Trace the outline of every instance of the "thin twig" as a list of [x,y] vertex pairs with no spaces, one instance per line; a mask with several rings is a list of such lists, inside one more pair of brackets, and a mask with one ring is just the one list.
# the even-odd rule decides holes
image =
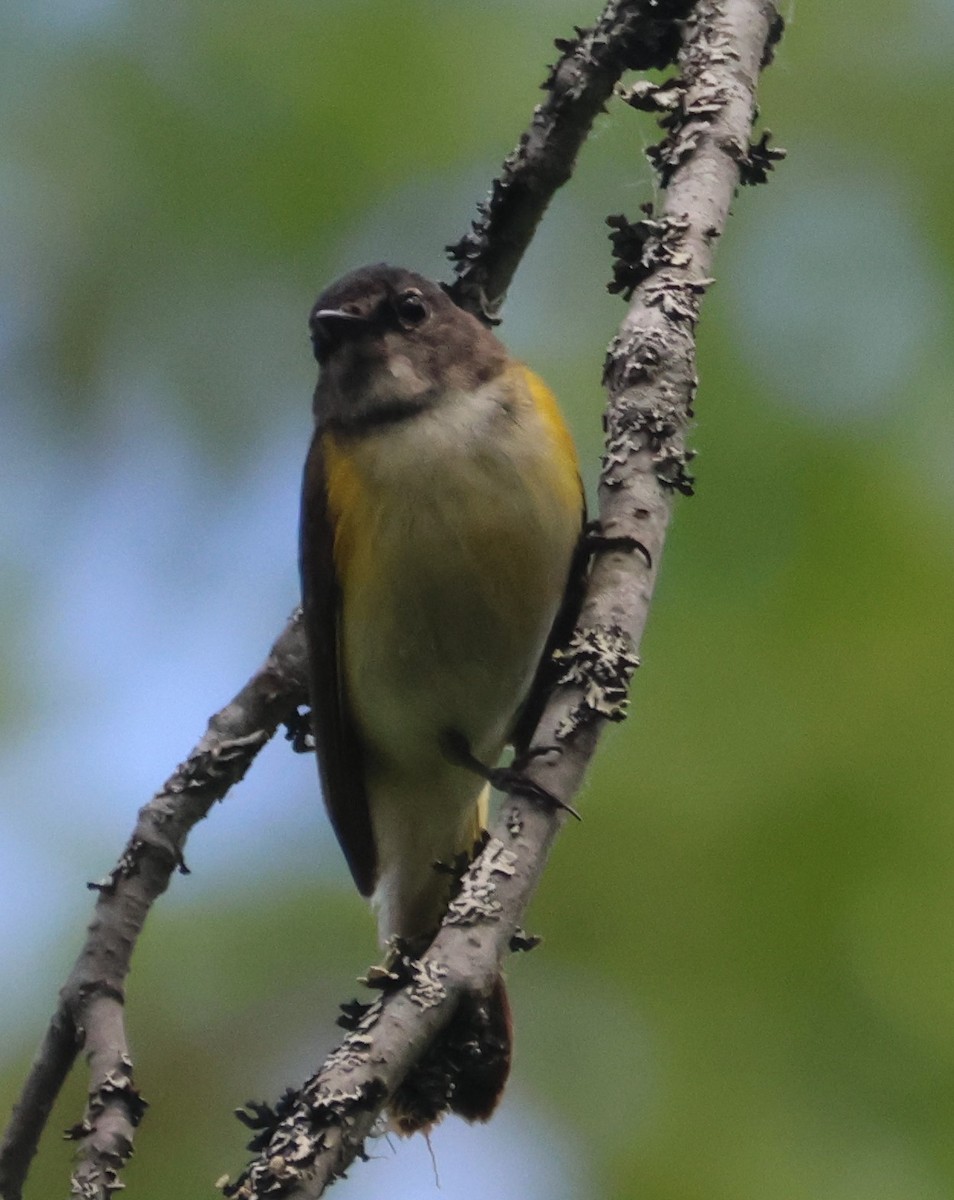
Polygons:
[[[563,659],[564,677],[545,708],[532,745],[533,779],[562,804],[574,797],[606,722],[623,718],[675,493],[691,491],[684,440],[695,389],[694,329],[712,261],[713,245],[725,227],[731,201],[749,158],[757,79],[781,28],[770,0],[701,0],[687,23],[677,79],[669,82],[664,109],[666,136],[651,156],[667,186],[662,212],[631,240],[630,308],[606,358],[608,446],[600,483],[600,523],[604,541],[592,570],[581,620]],[[301,1092],[287,1094],[274,1112],[262,1111],[256,1157],[225,1194],[235,1200],[262,1200],[268,1196],[313,1200],[361,1154],[387,1100],[450,1019],[463,993],[485,989],[497,975],[566,813],[520,795],[507,797],[486,848],[469,870],[435,941],[412,967],[409,983],[375,1002]]]
[[56,1098],[72,1066],[81,1044],[72,1017],[62,1003],[50,1021],[13,1111],[0,1148],[0,1195],[5,1200],[19,1200],[26,1175],[41,1133],[45,1126]]

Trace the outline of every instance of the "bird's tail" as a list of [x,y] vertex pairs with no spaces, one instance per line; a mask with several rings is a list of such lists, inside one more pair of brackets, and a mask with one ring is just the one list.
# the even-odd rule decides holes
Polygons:
[[[509,1075],[512,1043],[512,1018],[504,980],[499,973],[486,995],[465,994],[446,1029],[417,1064],[388,1104],[393,1128],[404,1135],[429,1128],[449,1110],[471,1121],[487,1121],[499,1102]],[[486,827],[489,786],[483,786],[477,796],[467,796],[468,803],[459,805],[455,821],[444,826],[406,820],[407,806],[379,807],[378,832],[389,848],[381,858],[394,866],[382,876],[375,898],[378,906],[380,936],[388,945],[396,934],[412,954],[419,954],[435,933],[468,863],[482,847],[481,838]],[[402,819],[388,821],[392,811]],[[454,813],[449,804],[443,811]]]
[[512,1055],[512,1016],[503,975],[498,975],[486,996],[465,996],[444,1033],[427,1052],[391,1099],[389,1109],[393,1128],[405,1135],[429,1128],[449,1110],[471,1121],[487,1121],[500,1101],[509,1075]]
[[463,1002],[457,1016],[465,1027],[466,1044],[471,1050],[470,1060],[462,1064],[450,1105],[451,1110],[470,1121],[487,1121],[501,1099],[511,1068],[513,1031],[512,1014],[504,978],[499,973],[488,997],[476,999],[469,997]]

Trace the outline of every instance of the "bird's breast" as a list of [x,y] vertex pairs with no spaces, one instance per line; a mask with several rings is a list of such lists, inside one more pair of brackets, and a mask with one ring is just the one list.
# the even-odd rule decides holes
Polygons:
[[580,525],[581,500],[575,457],[561,423],[555,429],[525,388],[510,405],[489,387],[484,392],[447,401],[402,423],[349,441],[334,433],[324,434],[329,508],[335,528],[335,563],[342,599],[342,657],[351,708],[369,745],[386,757],[438,754],[437,739],[442,728],[460,728],[479,755],[498,756],[530,682],[563,593]]

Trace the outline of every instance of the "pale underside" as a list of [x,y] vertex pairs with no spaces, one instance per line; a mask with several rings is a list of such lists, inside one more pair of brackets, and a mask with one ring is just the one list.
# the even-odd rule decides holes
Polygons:
[[[363,439],[354,448],[356,469],[364,480],[362,511],[351,510],[354,526],[337,529],[352,545],[348,578],[362,583],[345,589],[342,598],[342,657],[349,702],[366,748],[365,779],[379,871],[374,898],[382,941],[395,934],[413,938],[436,927],[447,901],[447,878],[432,865],[470,852],[486,814],[479,811],[486,789],[479,777],[445,760],[440,737],[448,728],[464,735],[474,753],[484,764],[496,765],[506,745],[564,593],[570,560],[579,534],[581,508],[561,502],[566,493],[565,468],[553,446],[550,431],[531,406],[505,411],[488,388],[462,403],[449,403]],[[369,497],[385,495],[389,503],[374,503]]]

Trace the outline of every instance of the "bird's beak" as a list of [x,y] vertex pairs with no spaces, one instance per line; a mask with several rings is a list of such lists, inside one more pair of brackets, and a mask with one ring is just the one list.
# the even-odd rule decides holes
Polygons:
[[319,309],[312,313],[310,322],[312,338],[315,355],[320,364],[324,362],[329,353],[347,337],[348,332],[368,323],[368,318],[358,313],[342,309]]
[[330,324],[338,321],[366,323],[367,318],[360,314],[342,309],[320,309],[313,313],[312,318],[313,323],[324,324]]

